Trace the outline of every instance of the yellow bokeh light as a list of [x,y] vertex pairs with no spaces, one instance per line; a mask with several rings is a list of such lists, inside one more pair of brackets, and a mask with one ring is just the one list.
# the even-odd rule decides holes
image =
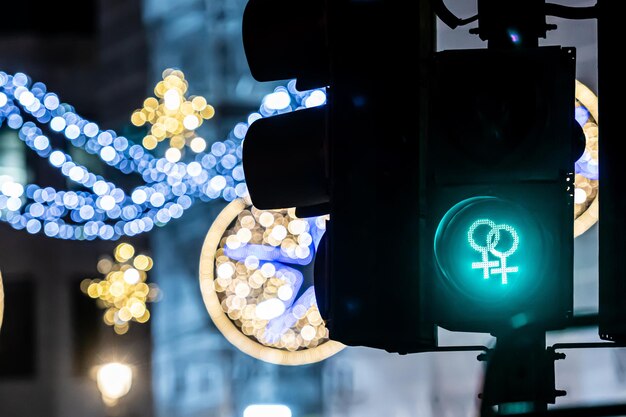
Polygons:
[[164,84],[163,82],[159,82],[155,87],[154,92],[157,97],[162,98],[164,95],[166,89]]
[[141,271],[146,271],[150,270],[153,264],[153,263],[152,259],[148,256],[144,255],[137,255],[133,261],[133,264],[135,268]]
[[153,111],[158,107],[159,103],[157,99],[152,97],[145,99],[143,106],[144,106],[144,109],[149,109]]
[[104,256],[97,263],[98,271],[104,275],[104,279],[86,279],[81,282],[80,287],[83,292],[97,301],[98,305],[105,309],[103,320],[106,325],[112,326],[117,334],[125,334],[129,329],[129,322],[134,321],[144,323],[149,320],[150,314],[147,308],[147,303],[156,301],[160,293],[158,287],[154,284],[147,284],[147,271],[153,267],[153,261],[150,256],[143,254],[136,254],[135,248],[127,243],[120,243],[114,250],[114,259]]
[[215,114],[215,110],[212,105],[207,105],[201,112],[200,110],[200,115],[205,119],[211,119]]
[[143,316],[146,310],[146,305],[141,302],[137,301],[133,303],[132,303],[129,310],[134,318],[139,318]]
[[152,126],[151,131],[152,135],[158,139],[159,141],[164,139],[165,137],[167,128],[163,124],[157,123]]
[[186,117],[183,120],[183,126],[188,130],[193,130],[197,128],[200,125],[201,121],[194,115],[189,114],[191,115],[184,116]]
[[115,321],[115,314],[117,310],[113,308],[108,308],[105,313],[103,317],[105,323],[110,326],[114,325]]
[[125,322],[127,322],[131,320],[132,318],[132,314],[129,308],[125,307],[123,307],[119,310],[118,315],[119,319]]
[[136,126],[142,126],[146,123],[146,118],[145,114],[138,110],[133,113],[131,117],[131,123]]
[[101,285],[100,287],[97,283],[93,283],[88,286],[87,293],[91,298],[99,298],[102,292]]
[[127,243],[121,243],[116,247],[114,252],[115,258],[118,262],[125,262],[132,258],[135,252],[135,250],[133,246]]
[[207,103],[206,97],[198,96],[187,97],[188,83],[183,72],[179,70],[168,68],[162,72],[162,80],[157,83],[154,89],[155,97],[146,98],[143,103],[143,107],[132,113],[131,121],[134,126],[149,126],[149,133],[143,138],[142,143],[147,150],[154,150],[162,140],[169,139],[171,147],[182,151],[188,144],[196,154],[206,149],[206,143],[202,146],[197,140],[193,147],[191,142],[196,138],[195,129],[202,125],[204,121],[214,117],[215,109]]
[[142,282],[143,283],[139,283],[135,288],[135,291],[141,296],[146,297],[148,294],[150,289],[148,285]]
[[173,136],[170,140],[170,146],[179,149],[183,149],[186,143],[186,142],[184,137],[180,135],[175,135],[177,136]]
[[123,335],[127,333],[129,329],[129,327],[128,323],[123,323],[125,324],[116,324],[114,325],[114,329],[115,333],[119,335]]
[[[186,116],[189,116],[194,114],[194,109],[192,103],[188,101],[181,104],[180,109],[181,113]],[[188,130],[192,130],[196,128],[191,128]]]
[[140,273],[137,269],[133,268],[129,268],[124,271],[124,279],[126,283],[131,285],[135,284],[139,281],[141,277]]
[[158,140],[154,136],[150,135],[148,135],[143,138],[142,143],[144,147],[145,148],[149,150],[155,149],[158,144]]
[[145,310],[144,315],[136,319],[139,323],[145,323],[149,320],[150,316],[150,312],[147,310]]
[[200,96],[196,97],[194,97],[191,102],[194,110],[197,111],[202,111],[207,106],[207,102],[205,98]]
[[206,149],[207,145],[205,139],[201,137],[196,137],[192,139],[190,143],[190,147],[193,152],[198,153],[202,152]]
[[111,284],[109,288],[109,292],[113,297],[117,298],[121,297],[124,293],[124,283],[116,280]]

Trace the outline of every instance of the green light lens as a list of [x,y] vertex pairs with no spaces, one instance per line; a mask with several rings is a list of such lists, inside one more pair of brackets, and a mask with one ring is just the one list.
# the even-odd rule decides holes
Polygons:
[[545,276],[542,259],[545,255],[545,241],[540,224],[534,216],[516,203],[498,197],[482,196],[465,200],[457,204],[448,211],[439,224],[435,237],[434,246],[436,264],[446,285],[465,296],[489,303],[500,303],[528,297],[540,283],[540,278]]
[[[495,275],[500,274],[502,278],[502,284],[508,284],[508,273],[519,272],[518,266],[507,266],[507,258],[516,252],[519,245],[519,237],[514,227],[505,224],[499,225],[489,219],[480,219],[473,222],[468,231],[468,242],[472,248],[481,254],[482,261],[478,262],[472,262],[472,269],[483,269],[483,279],[489,279],[491,275]],[[479,228],[484,227],[489,230],[484,241],[485,245],[482,246],[476,242],[475,238]],[[508,249],[502,251],[498,249],[501,241],[506,240],[501,237],[507,233],[510,237],[510,244]],[[491,260],[494,256],[496,260]]]

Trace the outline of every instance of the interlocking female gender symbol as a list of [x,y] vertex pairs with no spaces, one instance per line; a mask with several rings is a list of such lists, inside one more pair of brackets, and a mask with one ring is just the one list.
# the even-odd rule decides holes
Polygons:
[[[517,249],[519,245],[519,237],[515,229],[511,226],[505,224],[499,225],[488,219],[481,219],[474,222],[468,230],[468,241],[473,249],[481,253],[482,258],[481,262],[472,262],[472,269],[483,269],[483,278],[488,279],[491,274],[502,274],[502,284],[508,284],[508,273],[518,272],[519,268],[516,266],[511,267],[507,265],[506,258],[512,255]],[[511,248],[503,252],[496,249],[501,237],[501,230],[509,233],[512,239]],[[486,245],[482,246],[476,243],[474,236],[476,230],[481,226],[488,226],[490,229],[486,236]],[[499,258],[501,262],[497,261],[489,261],[489,253]]]
[[[481,219],[473,223],[468,231],[468,240],[472,248],[482,254],[482,262],[472,262],[472,269],[483,268],[483,275],[484,279],[489,279],[489,268],[494,267],[498,267],[499,265],[498,261],[489,261],[488,256],[489,252],[494,249],[498,243],[500,238],[499,231],[496,224],[492,221],[487,219]],[[477,244],[474,239],[474,233],[479,226],[487,226],[491,228],[491,232],[495,231],[495,233],[487,238],[487,245],[484,247]]]

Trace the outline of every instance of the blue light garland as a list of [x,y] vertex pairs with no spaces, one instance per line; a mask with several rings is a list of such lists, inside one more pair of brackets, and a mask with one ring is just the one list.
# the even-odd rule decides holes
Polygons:
[[[325,103],[327,94],[321,89],[302,92],[295,90],[295,80],[265,96],[258,111],[249,115],[246,122],[237,123],[224,141],[214,142],[208,152],[197,153],[192,161],[171,163],[164,157],[158,157],[112,130],[101,130],[96,123],[86,120],[76,113],[73,107],[64,103],[41,82],[33,83],[23,72],[10,75],[0,71],[0,128],[4,124],[18,132],[19,138],[31,149],[57,169],[72,182],[85,189],[80,191],[66,191],[8,180],[0,181],[0,220],[8,223],[16,229],[23,229],[32,234],[43,233],[47,236],[64,239],[92,240],[96,238],[114,240],[124,236],[133,236],[151,230],[183,215],[185,210],[198,201],[209,201],[220,198],[230,201],[247,194],[241,161],[242,143],[249,125],[258,119],[303,108],[319,106]],[[139,174],[145,183],[128,192],[72,160],[71,156],[61,150],[53,148],[50,139],[55,134],[88,153],[98,155],[101,160],[125,174]],[[576,172],[590,179],[597,179],[597,166],[587,152],[576,162]],[[580,105],[576,112],[576,120],[583,126],[589,117],[588,110]]]
[[[56,168],[71,181],[85,189],[80,191],[65,191],[33,184],[21,184],[12,180],[4,180],[0,187],[0,220],[8,223],[16,229],[24,229],[31,234],[42,233],[49,237],[83,240],[103,239],[114,240],[124,236],[132,236],[149,231],[155,226],[163,226],[173,219],[181,217],[188,208],[197,201],[209,201],[220,198],[230,201],[247,194],[241,162],[242,141],[250,124],[260,118],[324,104],[327,98],[323,90],[296,91],[294,80],[265,96],[258,112],[250,114],[246,122],[237,123],[225,140],[213,143],[209,152],[197,153],[193,161],[172,163],[163,157],[159,158],[112,130],[101,130],[96,123],[86,120],[76,113],[73,107],[64,103],[41,82],[31,83],[29,77],[22,73],[10,75],[0,71],[0,128],[4,124],[18,131],[19,137],[26,145]],[[50,139],[54,135],[59,135],[76,147],[99,156],[101,160],[125,174],[138,173],[145,183],[129,193],[72,160],[71,156],[61,150],[53,148]]]

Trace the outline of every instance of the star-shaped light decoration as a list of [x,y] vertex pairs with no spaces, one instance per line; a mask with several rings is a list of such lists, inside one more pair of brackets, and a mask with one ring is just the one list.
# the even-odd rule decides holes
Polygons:
[[162,75],[162,81],[158,82],[154,90],[155,97],[150,97],[145,100],[142,108],[137,110],[132,114],[131,121],[135,126],[150,125],[150,131],[143,139],[142,143],[145,148],[150,150],[155,149],[160,142],[168,138],[170,147],[166,150],[165,155],[169,162],[175,163],[180,160],[185,146],[189,146],[193,152],[198,153],[203,152],[207,145],[205,139],[197,135],[195,131],[204,121],[212,118],[216,112],[203,96],[187,96],[188,90],[188,83],[183,72],[179,70],[170,68],[165,70]]
[[147,303],[156,301],[159,295],[159,288],[154,284],[146,284],[147,272],[153,267],[153,260],[149,256],[141,254],[135,254],[135,248],[127,243],[120,243],[114,251],[114,258],[103,257],[98,261],[97,270],[104,275],[104,279],[84,279],[81,284],[81,290],[92,298],[97,300],[99,305],[106,310],[103,317],[104,322],[108,325],[113,327],[117,334],[124,334],[128,331],[130,322],[146,323],[150,317],[150,313],[147,307]]

